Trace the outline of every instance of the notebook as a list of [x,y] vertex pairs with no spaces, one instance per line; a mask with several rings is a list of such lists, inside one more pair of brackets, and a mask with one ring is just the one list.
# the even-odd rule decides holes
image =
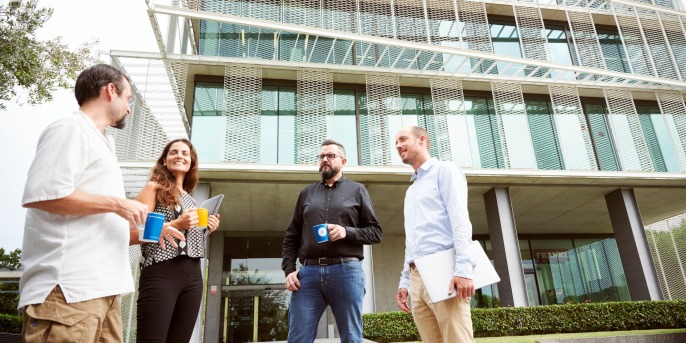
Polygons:
[[[455,261],[455,250],[453,248],[418,258],[414,261],[419,273],[433,303],[439,302],[456,296],[456,291],[449,295],[448,292],[449,284],[453,276]],[[478,289],[491,284],[499,282],[500,278],[494,268],[484,250],[478,241],[473,241],[472,246],[475,264],[473,275],[474,289]]]
[[213,197],[202,202],[200,208],[204,208],[208,209],[208,214],[211,215],[215,215],[217,214],[221,204],[224,197],[223,193]]

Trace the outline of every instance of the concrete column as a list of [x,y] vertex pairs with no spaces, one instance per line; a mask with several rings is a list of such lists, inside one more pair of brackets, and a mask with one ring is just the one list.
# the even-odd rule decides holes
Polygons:
[[366,291],[363,302],[363,313],[374,313],[376,309],[375,304],[375,296],[374,279],[373,264],[372,245],[364,245],[364,258],[362,262],[365,275],[365,289]]
[[[204,332],[204,342],[218,342],[220,337],[220,326],[221,320],[220,313],[222,303],[221,297],[224,243],[224,231],[215,231],[212,235],[208,236],[207,248],[205,257],[208,263],[207,288],[205,291],[206,301],[206,307]],[[209,198],[209,191],[208,191],[205,198]]]
[[606,202],[623,267],[630,295],[632,300],[662,300],[663,298],[645,233],[642,220],[633,189],[618,189],[605,195]]
[[490,190],[484,194],[484,199],[495,268],[502,280],[497,284],[501,306],[523,307],[528,306],[528,302],[517,232],[508,188],[497,187]]

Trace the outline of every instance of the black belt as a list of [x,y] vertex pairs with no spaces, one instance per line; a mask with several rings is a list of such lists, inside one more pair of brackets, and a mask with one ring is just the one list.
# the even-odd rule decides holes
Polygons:
[[359,261],[358,257],[323,257],[321,258],[305,259],[303,265],[329,265],[340,264],[349,262],[354,261]]

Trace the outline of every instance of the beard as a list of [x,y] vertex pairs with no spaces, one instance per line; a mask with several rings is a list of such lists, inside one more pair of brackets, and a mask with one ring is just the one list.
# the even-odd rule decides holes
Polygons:
[[[340,172],[340,168],[336,168],[330,165],[321,165],[319,169],[320,174],[324,180],[327,180],[332,178]],[[324,167],[329,167],[328,169],[324,169]]]
[[126,124],[126,116],[116,122],[112,127],[117,129],[121,129],[125,128]]

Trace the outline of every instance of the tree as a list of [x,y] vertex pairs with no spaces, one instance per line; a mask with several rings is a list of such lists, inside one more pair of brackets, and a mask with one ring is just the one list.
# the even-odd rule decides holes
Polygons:
[[36,38],[36,31],[46,23],[53,14],[53,10],[49,8],[39,8],[36,0],[11,0],[5,5],[0,5],[0,109],[6,109],[4,102],[8,101],[20,95],[22,99],[18,102],[26,102],[30,104],[38,104],[52,100],[52,94],[55,90],[70,88],[73,81],[81,70],[95,61],[90,52],[92,48],[97,45],[97,41],[86,42],[73,51],[58,37],[45,41],[41,41]]
[[[19,299],[18,290],[18,280],[0,280],[0,313],[17,315],[17,307]],[[0,269],[18,269],[20,266],[21,249],[16,249],[12,252],[6,253],[4,248],[0,248]]]

